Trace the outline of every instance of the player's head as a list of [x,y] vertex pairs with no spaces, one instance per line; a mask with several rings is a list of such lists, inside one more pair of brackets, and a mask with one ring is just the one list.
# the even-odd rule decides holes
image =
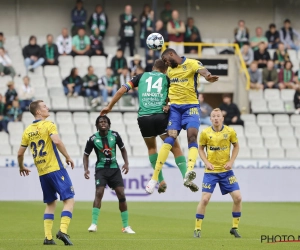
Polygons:
[[95,124],[97,131],[108,131],[110,129],[111,123],[110,119],[106,116],[100,116],[98,117],[97,118]]
[[168,48],[162,53],[161,58],[167,66],[171,67],[172,68],[176,68],[179,64],[181,60],[181,59],[178,55],[174,49]]
[[218,126],[223,125],[223,123],[224,119],[222,111],[218,108],[217,108],[213,110],[212,111],[210,117],[211,123],[212,121],[213,126]]
[[49,109],[45,103],[44,104],[43,100],[38,100],[31,102],[29,106],[29,110],[36,119],[45,119],[50,116],[49,112]]
[[159,59],[155,60],[153,67],[153,71],[158,71],[165,74],[167,70],[168,67],[167,66],[162,59]]

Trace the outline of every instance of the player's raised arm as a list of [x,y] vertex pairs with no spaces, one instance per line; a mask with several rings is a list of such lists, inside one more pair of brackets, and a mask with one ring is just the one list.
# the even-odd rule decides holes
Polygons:
[[220,76],[212,75],[211,74],[206,68],[201,68],[203,69],[198,69],[198,71],[197,71],[201,76],[205,77],[205,78],[207,81],[213,83],[211,82],[215,82],[218,81],[219,77]]
[[100,113],[100,116],[102,116],[106,115],[111,111],[114,106],[127,91],[127,90],[123,85],[116,93],[113,97],[111,101],[108,105],[108,106],[102,109]]
[[52,134],[51,137],[51,139],[56,146],[58,150],[62,153],[66,160],[66,163],[71,166],[72,170],[74,167],[74,163],[70,156],[69,155],[65,147],[58,134]]

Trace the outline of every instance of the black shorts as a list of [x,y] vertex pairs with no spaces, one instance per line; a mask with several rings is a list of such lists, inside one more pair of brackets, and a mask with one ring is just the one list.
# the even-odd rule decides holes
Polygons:
[[144,138],[156,137],[156,136],[165,134],[167,130],[168,121],[169,115],[164,113],[160,113],[162,114],[155,114],[147,116],[143,116],[138,118],[138,123],[141,133]]
[[100,169],[96,169],[95,178],[95,183],[96,187],[100,186],[104,186],[104,188],[107,184],[110,188],[114,189],[117,187],[124,187],[124,184],[121,172],[119,168],[98,168]]

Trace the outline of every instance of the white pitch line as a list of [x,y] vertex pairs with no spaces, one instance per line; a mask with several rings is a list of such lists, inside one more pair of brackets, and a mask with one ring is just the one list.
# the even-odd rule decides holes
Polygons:
[[[76,241],[147,241],[161,241],[159,240],[166,241],[186,241],[195,240],[193,241],[200,240],[212,240],[211,238],[205,238],[197,239],[193,238],[189,239],[150,239],[114,239],[116,238],[110,239],[80,239],[72,238],[72,242],[73,240]],[[0,239],[0,241],[42,241],[45,239],[43,238],[39,239]],[[238,240],[245,241],[260,241],[260,239],[248,239],[250,238],[244,239],[243,238]],[[233,238],[231,239],[213,239],[214,242],[215,241],[230,241],[235,239]]]

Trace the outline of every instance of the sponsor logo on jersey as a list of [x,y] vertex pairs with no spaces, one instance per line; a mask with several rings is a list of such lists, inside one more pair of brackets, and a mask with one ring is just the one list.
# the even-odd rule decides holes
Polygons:
[[112,149],[113,148],[108,148],[110,147],[106,144],[105,144],[103,149],[99,151],[101,151],[105,156],[107,156],[111,157],[112,155],[112,151],[111,153]]
[[228,138],[228,134],[223,134],[224,139],[227,139]]
[[181,79],[177,78],[171,78],[170,81],[172,83],[178,83],[187,82],[190,81],[186,78]]
[[228,148],[226,147],[212,146],[211,145],[209,149],[212,151],[216,151],[225,150]]

